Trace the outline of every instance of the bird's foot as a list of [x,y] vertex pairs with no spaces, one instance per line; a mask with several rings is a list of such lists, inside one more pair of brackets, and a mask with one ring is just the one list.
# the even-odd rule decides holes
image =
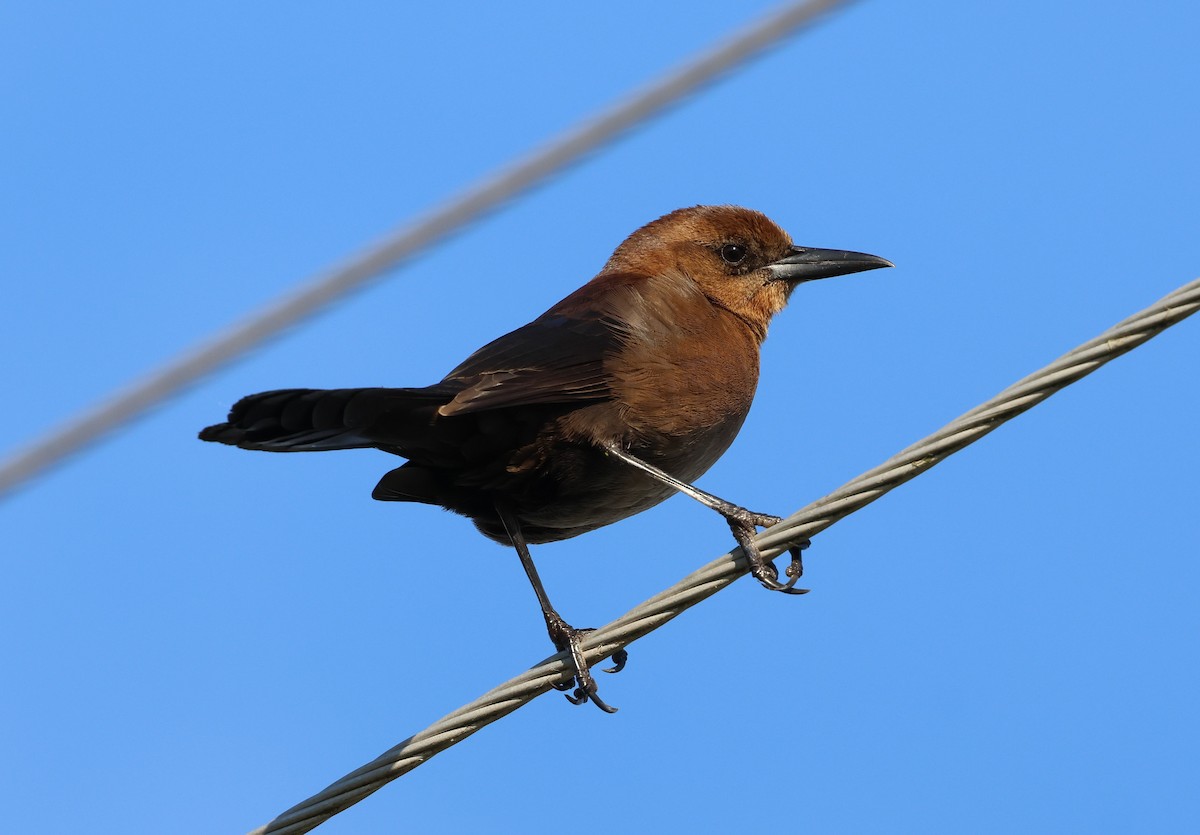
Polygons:
[[[563,692],[566,699],[577,706],[590,700],[605,713],[616,713],[618,708],[610,706],[598,696],[598,687],[588,668],[581,647],[581,636],[594,628],[576,629],[568,624],[555,612],[546,613],[547,628],[552,641],[558,650],[568,652],[574,672],[573,680],[553,686]],[[602,671],[608,673],[620,672],[627,662],[628,654],[624,648],[612,654],[613,666]],[[573,693],[564,692],[575,688]]]
[[758,527],[768,528],[780,523],[783,519],[773,515],[757,513],[735,506],[725,516],[735,538],[749,561],[751,574],[767,589],[790,594],[805,594],[810,590],[793,588],[803,573],[802,551],[812,543],[806,540],[788,548],[791,562],[785,572],[788,579],[786,583],[778,582],[778,571],[772,562],[764,559],[753,540]]

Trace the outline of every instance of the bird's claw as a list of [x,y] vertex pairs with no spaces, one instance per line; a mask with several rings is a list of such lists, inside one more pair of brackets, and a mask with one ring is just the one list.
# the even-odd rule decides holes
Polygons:
[[802,552],[811,546],[811,540],[805,539],[795,545],[791,546],[788,550],[791,557],[791,561],[786,571],[786,576],[795,580],[802,576],[804,571],[802,557]]
[[[553,685],[571,703],[577,705],[590,701],[605,713],[615,713],[618,709],[609,705],[599,697],[597,684],[588,667],[581,646],[580,637],[594,628],[576,629],[567,624],[556,612],[545,616],[552,642],[560,652],[568,652],[574,675],[570,681]],[[603,672],[619,672],[624,666],[629,655],[623,648],[613,654],[614,667]],[[566,692],[573,687],[574,691],[570,693]]]
[[812,543],[807,539],[788,548],[792,560],[784,573],[789,579],[781,584],[778,579],[778,571],[771,561],[764,559],[753,540],[757,527],[769,528],[782,522],[782,518],[774,515],[757,513],[740,508],[726,518],[735,537],[749,561],[751,575],[769,590],[796,595],[809,593],[809,589],[796,589],[795,585],[803,573],[802,551]]
[[778,582],[778,572],[773,563],[760,557],[760,562],[756,565],[752,565],[751,574],[767,589],[784,593],[796,595],[809,593],[809,589],[798,589],[794,587],[801,574],[793,574],[793,568],[795,564],[795,557],[787,570],[788,580],[784,583]]
[[[602,669],[602,672],[609,673],[617,673],[623,670],[628,660],[628,651],[622,647],[612,654],[611,659],[615,664],[611,667]],[[595,631],[595,628],[583,628],[576,630],[580,634]],[[571,686],[568,683],[567,687]]]
[[612,667],[602,669],[602,672],[611,674],[619,672],[624,669],[628,659],[628,651],[622,648],[612,654],[611,659],[614,662]]

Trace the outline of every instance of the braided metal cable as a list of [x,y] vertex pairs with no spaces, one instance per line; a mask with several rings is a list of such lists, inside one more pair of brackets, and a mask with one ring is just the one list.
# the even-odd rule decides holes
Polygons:
[[[1200,282],[1198,278],[1068,353],[837,490],[812,503],[756,538],[765,557],[778,556],[791,544],[807,539],[914,477],[1107,362],[1141,344],[1200,309]],[[565,654],[555,655],[450,714],[250,834],[259,835],[306,832],[449,747],[570,678]],[[595,663],[660,626],[744,575],[749,567],[738,549],[713,561],[606,626],[588,634],[583,647],[589,663]]]

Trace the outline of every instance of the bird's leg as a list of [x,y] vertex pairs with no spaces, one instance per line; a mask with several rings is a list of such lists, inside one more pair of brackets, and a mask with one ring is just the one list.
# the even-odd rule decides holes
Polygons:
[[757,527],[770,527],[783,521],[780,517],[753,512],[699,489],[632,455],[614,442],[603,447],[608,453],[720,513],[727,521],[736,540],[749,561],[751,574],[765,587],[772,590],[793,594],[807,593],[808,589],[795,589],[795,584],[803,573],[802,552],[811,543],[807,540],[789,547],[791,563],[786,571],[787,583],[779,583],[777,570],[771,562],[764,559],[753,541]]
[[[581,635],[593,629],[576,629],[568,624],[557,612],[550,602],[532,559],[518,521],[507,508],[497,502],[496,509],[500,519],[519,557],[539,602],[551,641],[560,652],[568,652],[571,665],[574,670],[574,682],[554,686],[560,690],[565,691],[575,686],[574,694],[564,693],[567,699],[577,705],[590,700],[599,708],[609,714],[617,711],[598,696],[598,687],[588,668],[580,643]],[[622,648],[612,655],[614,666],[603,671],[612,673],[619,672],[625,665],[628,655]]]

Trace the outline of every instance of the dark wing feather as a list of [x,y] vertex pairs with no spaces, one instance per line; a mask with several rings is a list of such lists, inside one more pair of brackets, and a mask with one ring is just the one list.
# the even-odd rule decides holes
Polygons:
[[482,347],[447,375],[443,383],[461,384],[464,388],[438,410],[440,415],[447,416],[532,404],[568,404],[604,400],[611,394],[604,360],[621,346],[617,333],[607,320],[548,314]]

